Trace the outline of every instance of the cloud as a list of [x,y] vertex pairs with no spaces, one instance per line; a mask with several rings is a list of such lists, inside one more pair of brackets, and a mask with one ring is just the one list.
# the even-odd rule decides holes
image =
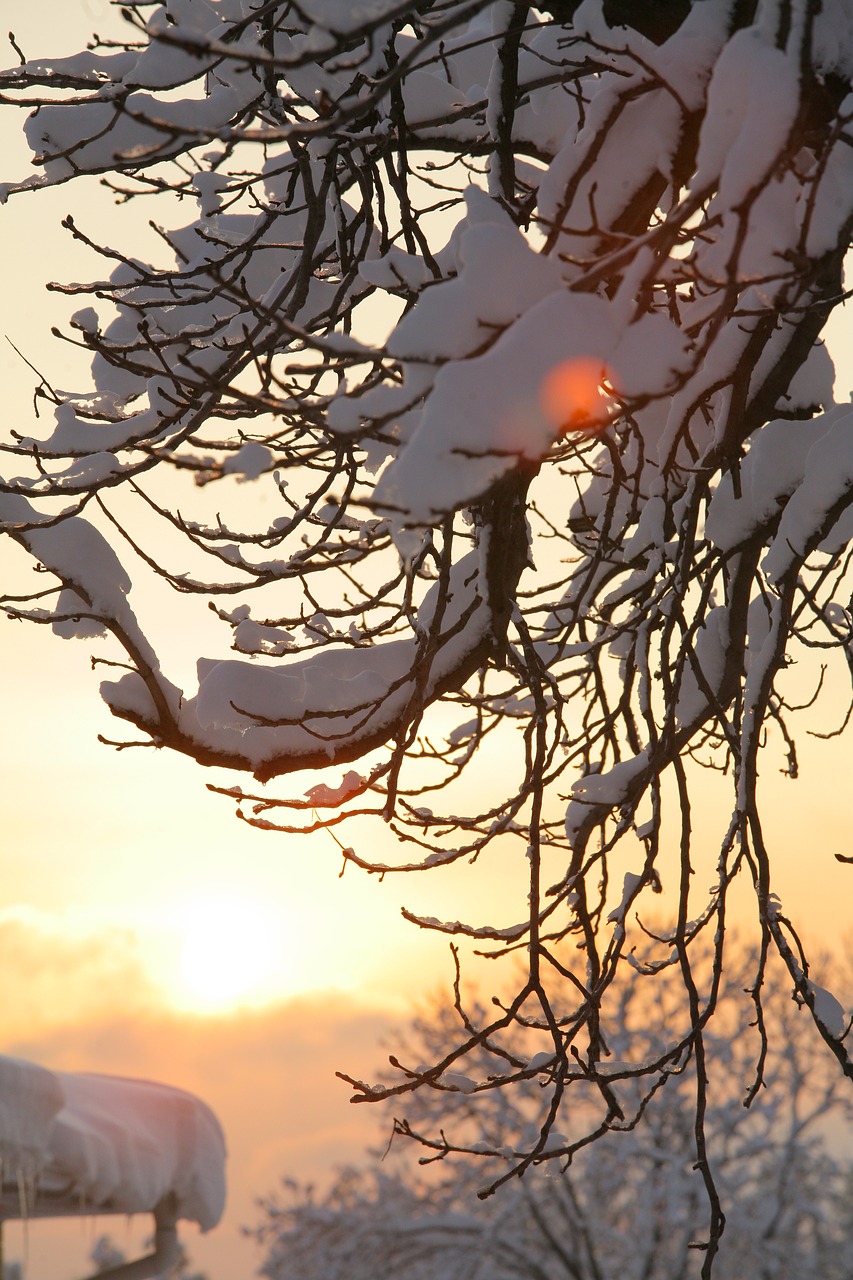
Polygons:
[[4,975],[4,1027],[7,1038],[58,1024],[73,1023],[99,1017],[105,1009],[125,1012],[154,1007],[157,992],[145,975],[138,953],[136,936],[131,930],[114,927],[101,928],[94,934],[64,929],[57,921],[34,911],[0,912],[0,970]]

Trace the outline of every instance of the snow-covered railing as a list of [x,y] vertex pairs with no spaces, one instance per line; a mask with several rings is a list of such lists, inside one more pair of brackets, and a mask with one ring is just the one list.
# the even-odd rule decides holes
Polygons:
[[20,1059],[0,1056],[0,1223],[8,1219],[152,1212],[155,1220],[154,1253],[104,1273],[115,1280],[143,1280],[171,1266],[178,1256],[176,1222],[181,1218],[193,1220],[206,1232],[218,1224],[225,1204],[225,1142],[218,1120],[205,1102],[181,1090],[153,1082],[87,1073],[59,1073]]

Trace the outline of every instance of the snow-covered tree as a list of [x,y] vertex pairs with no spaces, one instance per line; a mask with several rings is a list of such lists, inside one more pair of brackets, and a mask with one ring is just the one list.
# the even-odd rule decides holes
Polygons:
[[[396,1144],[364,1167],[343,1169],[325,1193],[291,1182],[262,1204],[262,1221],[254,1233],[265,1254],[261,1273],[273,1280],[569,1280],[689,1280],[700,1273],[703,1213],[701,1179],[693,1167],[695,1070],[691,1065],[648,1103],[642,1124],[583,1148],[565,1172],[535,1170],[485,1202],[476,1199],[483,1173],[476,1151],[504,1142],[513,1150],[529,1141],[524,1132],[538,1129],[545,1100],[539,1083],[530,1078],[512,1095],[494,1091],[484,1105],[461,1093],[449,1104],[424,1090],[407,1099],[407,1119],[394,1122],[398,1134],[412,1127],[431,1133],[440,1122],[449,1141],[463,1140],[471,1155],[419,1169]],[[821,1050],[806,1011],[781,1001],[763,1107],[744,1109],[741,1095],[753,1068],[749,1036],[732,1034],[743,1020],[753,959],[741,954],[731,963],[720,998],[721,1019],[707,1033],[707,1047],[715,1062],[706,1123],[707,1140],[730,1217],[713,1273],[720,1280],[847,1280],[853,1267],[851,1167],[846,1140],[853,1114],[851,1092]],[[611,1045],[614,1054],[632,1060],[660,1051],[662,1032],[678,998],[672,986],[657,1009],[644,1006],[642,982],[635,977],[623,1006],[624,1020]],[[417,1018],[402,1039],[401,1057],[431,1059],[452,1048],[456,1030],[446,1010],[439,1007]],[[572,1113],[567,1123],[582,1134],[585,1117]],[[777,969],[770,985],[780,997],[785,985]]]
[[[493,1175],[492,1188],[541,1161],[563,1162],[589,1137],[635,1124],[648,1098],[692,1060],[697,1076],[696,1157],[709,1202],[708,1274],[725,1221],[703,1132],[710,1028],[726,958],[726,908],[732,884],[751,882],[760,947],[750,986],[759,1036],[750,1100],[765,1075],[763,974],[772,947],[842,1071],[853,1077],[844,1012],[813,980],[794,925],[777,898],[757,800],[760,747],[798,769],[790,712],[826,685],[833,733],[850,713],[838,682],[852,666],[849,557],[853,518],[853,407],[834,401],[834,368],[820,335],[843,294],[843,262],[853,223],[853,4],[848,0],[558,0],[537,6],[496,0],[125,0],[128,36],[59,59],[28,55],[0,77],[0,100],[23,105],[36,175],[2,187],[3,198],[32,199],[38,188],[99,174],[130,219],[130,241],[100,244],[77,218],[65,224],[92,251],[96,280],[55,286],[82,299],[66,336],[92,353],[92,385],[61,394],[45,372],[37,390],[40,423],[7,439],[0,502],[1,527],[45,570],[37,591],[10,587],[5,612],[84,639],[110,633],[123,672],[100,685],[107,707],[151,744],[267,781],[297,775],[278,792],[228,785],[243,819],[267,831],[333,830],[348,863],[385,875],[516,856],[527,880],[515,920],[461,922],[413,916],[414,924],[495,956],[524,950],[528,964],[515,996],[474,1020],[457,985],[459,1039],[440,1057],[375,1086],[353,1082],[364,1100],[430,1087],[485,1096],[537,1077],[550,1101],[539,1132]],[[661,1052],[634,1062],[608,1057],[631,963],[650,987],[673,969],[683,995]],[[169,633],[190,630],[209,605],[237,656],[204,641],[196,687],[181,690],[169,675]],[[566,1099],[593,1082],[600,1108],[584,1138],[554,1141]],[[636,962],[637,918],[662,885],[669,915],[654,958]],[[718,832],[693,836],[702,765],[717,771]],[[161,255],[134,253],[132,210],[157,202]],[[400,842],[393,866],[371,856],[365,822],[383,820]],[[714,935],[716,963],[700,982],[690,959],[695,939]],[[175,588],[174,608],[151,612],[146,577]],[[505,1047],[502,1033],[527,1027],[531,1053]],[[634,1102],[619,1100],[623,1080],[641,1082]],[[465,1066],[488,1050],[488,1071]]]

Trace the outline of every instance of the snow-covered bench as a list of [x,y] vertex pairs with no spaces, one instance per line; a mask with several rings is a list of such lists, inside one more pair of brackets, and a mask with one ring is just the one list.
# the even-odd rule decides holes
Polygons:
[[177,1254],[177,1219],[196,1221],[205,1232],[221,1219],[225,1200],[225,1143],[218,1120],[206,1104],[186,1092],[157,1083],[95,1074],[54,1072],[24,1060],[0,1056],[0,1219],[151,1212],[155,1220],[155,1251],[147,1257],[100,1274],[99,1280],[143,1280],[170,1266]]

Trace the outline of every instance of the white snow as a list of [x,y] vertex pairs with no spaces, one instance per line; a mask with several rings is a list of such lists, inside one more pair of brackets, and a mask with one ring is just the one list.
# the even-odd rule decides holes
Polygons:
[[363,786],[364,780],[356,771],[348,771],[337,788],[333,788],[321,783],[314,786],[305,792],[306,797],[316,806],[337,806],[354,794]]
[[740,494],[736,497],[730,473],[721,479],[710,505],[705,527],[706,536],[721,550],[732,550],[774,517],[802,482],[810,452],[839,416],[846,418],[850,411],[842,408],[806,421],[773,420],[767,423],[751,442],[748,452],[740,467]]
[[708,706],[708,697],[701,685],[693,665],[695,661],[704,682],[714,697],[719,693],[725,672],[730,630],[729,625],[729,610],[724,606],[716,606],[709,611],[694,639],[693,662],[685,661],[676,707],[676,721],[682,725],[687,725],[698,716],[705,713]]
[[[269,760],[294,759],[325,751],[331,764],[340,744],[349,749],[353,742],[389,732],[409,701],[419,673],[416,667],[419,640],[411,636],[370,646],[346,648],[324,647],[305,658],[269,665],[248,661],[199,659],[199,690],[196,697],[182,702],[175,712],[181,732],[190,740],[213,750],[238,756],[257,771]],[[453,568],[447,607],[441,622],[441,639],[427,677],[425,696],[478,645],[491,624],[490,613],[479,591],[479,552],[467,554]],[[130,674],[115,682],[101,682],[101,696],[118,715],[124,713],[137,724],[156,720],[149,692],[139,676]],[[439,598],[435,586],[426,595],[418,611],[421,628],[429,630]]]
[[604,772],[585,775],[572,784],[572,797],[566,811],[565,829],[569,842],[573,841],[592,814],[601,809],[610,809],[625,802],[637,776],[648,768],[650,755],[648,747],[637,755],[616,764]]
[[620,905],[608,914],[607,923],[624,923],[625,913],[644,877],[634,873],[626,872],[623,879],[623,890]]
[[[586,228],[591,228],[593,208],[599,226],[612,225],[625,210],[632,197],[657,170],[668,175],[680,140],[681,114],[676,98],[644,75],[631,78],[637,93],[633,101],[624,97],[625,78],[603,75],[586,109],[583,129],[570,128],[539,186],[539,210],[545,221],[561,222],[567,191],[572,192],[575,215],[560,238],[560,250],[588,260],[592,246]],[[598,158],[593,166],[588,163],[592,153]]]
[[[32,528],[23,535],[24,542],[34,556],[72,587],[79,587],[89,598],[93,609],[116,617],[127,612],[126,596],[131,586],[131,581],[110,544],[95,526],[81,517],[70,517],[59,523]],[[24,498],[4,493],[0,497],[0,525],[29,521],[38,522],[44,520]]]
[[83,615],[90,613],[90,607],[72,590],[65,588],[59,594],[54,611],[55,620],[52,624],[53,633],[65,639],[84,639],[106,636],[106,629],[101,621]]
[[64,1104],[61,1086],[55,1075],[44,1068],[16,1058],[1,1056],[0,1061],[0,1155],[4,1169],[21,1172],[26,1179],[32,1179],[47,1159],[53,1120]]
[[819,341],[813,347],[808,357],[794,376],[780,404],[788,411],[803,410],[813,410],[817,408],[826,408],[832,405],[836,373],[834,363],[826,345]]
[[826,524],[832,510],[846,499],[853,499],[853,406],[847,404],[823,416],[823,421],[829,428],[815,442],[806,459],[804,476],[783,511],[778,531],[761,565],[769,581],[778,582],[797,557],[804,554],[818,531]]
[[[624,399],[662,393],[689,360],[687,341],[669,320],[658,314],[644,315],[633,324],[620,323],[619,308],[594,294],[550,291],[528,309],[483,355],[447,363],[440,370],[418,426],[383,474],[375,490],[374,503],[402,523],[430,525],[442,513],[475,499],[522,459],[538,460],[565,430],[591,428],[606,422],[610,405],[598,386],[606,376]],[[437,300],[429,321],[442,333],[452,332],[452,316],[458,314],[447,296],[448,320],[439,324],[443,289],[437,287],[423,298]],[[467,304],[474,315],[482,300],[475,291]],[[461,291],[468,278],[463,274],[456,283]],[[495,316],[486,304],[484,314]],[[543,261],[530,253],[531,262]]]
[[[853,208],[853,149],[844,141],[843,134],[830,151],[818,188],[808,227],[806,253],[816,256],[830,250],[836,245],[839,233],[846,223]],[[849,119],[853,106],[853,95],[848,95],[839,107],[839,117]]]
[[362,279],[388,291],[392,291],[403,286],[412,289],[418,289],[433,279],[432,271],[421,256],[402,251],[393,245],[388,253],[381,258],[369,259],[359,264],[359,274]]
[[[250,104],[257,92],[257,81],[244,63],[232,59],[218,60],[216,76],[204,77],[215,57],[203,51],[206,36],[216,37],[222,15],[202,0],[170,5],[169,12],[177,21],[168,22],[165,8],[158,9],[148,25],[153,35],[160,30],[198,48],[188,49],[155,40],[138,52],[107,59],[84,53],[73,59],[44,60],[27,64],[27,69],[90,76],[101,100],[88,96],[83,101],[47,102],[29,116],[24,126],[27,140],[35,155],[44,157],[44,172],[48,182],[63,181],[80,171],[97,172],[113,169],[117,162],[145,163],[178,153],[194,142],[199,129],[215,133]],[[255,48],[251,25],[239,41],[246,53]],[[174,131],[164,131],[145,123],[146,116],[175,125]],[[186,97],[175,99],[170,91],[181,85],[191,86]],[[125,111],[115,99],[120,90],[135,90],[127,95]],[[196,96],[199,82],[205,85],[204,96]]]
[[756,28],[751,27],[736,33],[722,50],[715,66],[708,89],[706,113],[701,128],[695,183],[698,190],[718,184],[718,202],[736,207],[749,193],[762,187],[779,153],[784,147],[797,116],[800,94],[799,89],[800,69],[797,58],[767,43]]
[[278,628],[262,624],[249,617],[247,612],[246,616],[237,622],[233,634],[233,647],[241,653],[250,654],[264,654],[268,656],[280,656],[295,647],[295,642],[289,634]]
[[[196,706],[199,726],[214,730],[236,729],[245,735],[247,748],[255,735],[278,740],[290,750],[317,750],[317,733],[339,733],[346,723],[351,729],[381,713],[382,703],[397,704],[409,698],[416,642],[407,638],[364,648],[324,648],[307,658],[270,666],[231,660],[211,663],[203,659],[199,661],[199,692]],[[475,567],[470,556],[459,565],[458,585],[442,629],[448,631],[477,599],[463,584]],[[477,636],[483,623],[475,606],[471,622],[447,648],[464,647]],[[433,591],[420,610],[422,625],[428,627],[435,596]],[[275,729],[250,728],[259,717],[283,722]],[[447,650],[441,650],[441,660],[447,661]]]
[[473,184],[465,192],[466,217],[456,233],[458,276],[424,292],[417,306],[399,321],[387,345],[392,355],[418,361],[459,358],[481,347],[495,327],[504,327],[548,294],[561,289],[562,283],[558,265],[534,251],[500,206]]
[[826,71],[834,71],[849,79],[853,74],[853,11],[848,0],[822,0],[820,8],[814,15],[814,27],[812,33],[813,54],[816,64]]
[[848,1025],[848,1016],[840,1003],[832,993],[811,981],[807,984],[814,1001],[814,1014],[817,1019],[832,1035],[839,1037],[843,1035]]
[[449,1072],[445,1072],[441,1078],[441,1083],[449,1088],[462,1093],[467,1094],[474,1092],[478,1086],[477,1081],[461,1073]]
[[224,473],[236,475],[244,480],[255,480],[272,464],[273,455],[267,447],[257,442],[247,442],[233,455],[226,460],[223,467]]
[[365,24],[378,21],[386,14],[399,8],[399,0],[302,0],[300,7],[307,17],[320,27],[337,33],[352,32]]
[[0,1056],[0,1151],[3,1157],[4,1186],[15,1183],[19,1170],[35,1186],[36,1200],[24,1207],[40,1216],[50,1216],[52,1207],[61,1206],[61,1212],[151,1212],[170,1194],[176,1197],[177,1216],[195,1221],[207,1232],[219,1222],[225,1205],[225,1145],[221,1128],[211,1109],[199,1099],[176,1088],[151,1082],[85,1073],[54,1072],[18,1059]]
[[572,786],[572,795],[590,805],[615,805],[624,801],[634,777],[648,765],[648,752],[646,751],[637,756],[621,762],[603,773],[589,774],[577,780]]
[[137,425],[135,421],[121,421],[114,423],[88,421],[79,417],[73,404],[64,402],[55,409],[56,426],[49,436],[39,439],[27,435],[22,442],[26,448],[37,445],[43,457],[49,457],[54,454],[62,456],[73,453],[95,453],[105,450],[114,451],[127,443]]

